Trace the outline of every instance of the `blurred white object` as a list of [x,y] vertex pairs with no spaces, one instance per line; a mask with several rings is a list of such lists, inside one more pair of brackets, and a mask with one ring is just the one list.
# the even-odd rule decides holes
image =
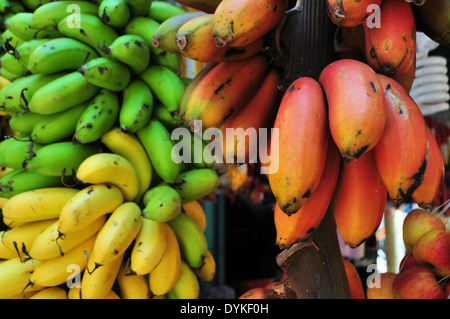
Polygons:
[[429,56],[429,52],[439,47],[438,43],[433,41],[422,32],[417,32],[416,63],[416,68],[415,79],[411,87],[410,95],[418,105],[424,116],[435,114],[449,109],[449,101],[450,97],[449,92],[447,61],[445,57],[435,56]]

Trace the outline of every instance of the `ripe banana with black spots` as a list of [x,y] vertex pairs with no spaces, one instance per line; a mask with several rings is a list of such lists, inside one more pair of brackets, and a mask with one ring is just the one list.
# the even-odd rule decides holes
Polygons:
[[197,277],[195,273],[191,267],[182,259],[180,267],[180,275],[178,280],[174,287],[167,294],[167,299],[198,299],[200,292],[200,285]]
[[150,290],[153,295],[160,296],[164,295],[170,291],[174,287],[178,280],[180,275],[181,259],[180,247],[174,232],[171,227],[167,227],[167,244],[163,255],[160,261],[154,269],[148,274]]
[[88,102],[83,102],[83,103],[58,113],[45,115],[41,115],[42,117],[34,126],[30,134],[30,137],[33,142],[41,144],[48,144],[62,141],[72,136],[76,130],[78,120],[88,106]]
[[101,57],[94,59],[84,65],[78,70],[86,80],[88,82],[92,85],[102,88],[117,92],[126,88],[130,81],[131,77],[131,72],[127,65],[112,58],[104,57]]
[[139,75],[140,79],[144,81],[150,88],[155,97],[170,111],[176,112],[179,108],[180,101],[186,85],[184,83],[178,75],[170,69],[166,67],[158,65],[150,65],[144,72]]
[[219,184],[219,177],[217,173],[212,169],[208,168],[201,168],[199,169],[193,169],[182,173],[177,176],[174,182],[168,184],[172,187],[180,194],[182,201],[182,205],[192,201],[200,199],[214,192]]
[[13,15],[6,20],[5,23],[6,28],[16,35],[20,38],[26,41],[34,39],[49,38],[55,38],[61,36],[60,32],[56,30],[37,29],[30,26],[31,18],[33,17],[33,13],[29,12],[20,12]]
[[116,259],[109,263],[97,268],[94,261],[95,255],[92,250],[91,255],[88,255],[87,267],[83,273],[83,277],[81,281],[81,299],[101,299],[106,298],[111,291],[120,269],[124,256],[124,254],[119,255]]
[[180,52],[186,57],[193,60],[201,62],[209,63],[229,61],[237,61],[252,57],[261,51],[265,42],[262,37],[242,46],[236,47],[224,46],[218,47],[212,37],[213,31],[213,22],[214,14],[207,14],[190,19],[178,29],[176,35],[176,44]]
[[29,160],[35,157],[36,151],[40,149],[43,146],[39,144],[35,144],[29,140],[24,140],[13,137],[7,139],[2,141],[0,145],[2,151],[0,155],[0,165],[14,169],[20,169],[24,162],[24,161]]
[[69,109],[90,99],[96,95],[101,88],[92,84],[82,75],[77,70],[57,78],[40,87],[33,95],[28,104],[28,109],[33,112],[40,114],[54,114]]
[[18,78],[8,84],[0,90],[0,98],[1,108],[5,111],[18,111],[20,112],[29,111],[29,104],[31,101],[33,95],[41,88],[52,81],[56,80],[63,75],[59,73],[46,75],[40,74],[29,75],[19,78]]
[[74,129],[72,132],[72,138],[74,142],[83,144],[95,142],[106,132],[111,129],[118,119],[120,107],[119,97],[118,97],[117,93],[106,89],[101,89],[95,97],[91,100],[89,104],[84,110],[76,119],[76,124]]
[[197,276],[201,279],[207,282],[212,282],[215,276],[216,270],[216,263],[213,255],[212,254],[210,250],[208,250],[205,257],[203,266],[199,269],[194,270]]
[[157,222],[167,222],[177,217],[181,212],[182,205],[181,202],[181,198],[177,191],[171,187],[163,184],[153,187],[146,192],[143,197],[143,202],[145,207],[142,211],[142,216],[147,219],[150,219]]
[[251,0],[223,0],[214,12],[214,20],[213,37],[218,47],[229,46],[242,46],[253,42],[262,37],[277,26],[284,16],[288,4],[288,0],[267,0],[255,2]]
[[58,219],[46,219],[48,220],[43,220],[26,223],[19,225],[16,227],[9,229],[3,234],[2,241],[4,245],[8,248],[17,252],[21,256],[25,258],[29,258],[29,252],[35,239],[43,232]]
[[154,103],[154,98],[152,92],[146,83],[139,79],[133,79],[126,88],[122,91],[122,103],[120,108],[119,121],[120,127],[124,132],[131,133],[135,133],[146,125],[148,124],[152,115]]
[[185,260],[192,268],[197,269],[203,265],[206,254],[208,250],[207,239],[197,223],[192,218],[185,214],[180,214],[175,218],[167,222],[176,235],[180,248],[181,254]]
[[74,144],[70,141],[63,141],[49,144],[43,146],[37,150],[32,150],[35,154],[34,158],[24,160],[23,166],[26,170],[39,173],[50,176],[73,176],[76,172],[80,164],[88,157],[99,152],[95,145],[91,144]]
[[34,259],[39,259],[41,260],[55,258],[63,255],[95,234],[102,228],[106,221],[106,215],[103,215],[87,226],[77,231],[65,234],[62,238],[58,232],[59,219],[57,219],[36,237],[34,239],[31,246],[28,251],[29,255]]
[[124,34],[115,39],[113,43],[109,46],[105,48],[105,52],[112,57],[117,60],[125,64],[130,68],[133,75],[139,74],[145,70],[148,66],[150,62],[150,49],[147,42],[139,35],[128,34]]
[[22,76],[27,74],[28,70],[28,61],[31,54],[41,45],[49,41],[48,39],[33,39],[26,42],[10,52],[8,50],[1,58],[1,67],[8,71]]
[[64,234],[78,230],[90,224],[95,220],[103,215],[111,213],[124,202],[121,190],[113,185],[103,184],[96,184],[94,185],[88,186],[77,192],[63,207],[60,212],[59,219],[58,232],[63,236]]
[[64,255],[49,259],[42,260],[34,270],[30,278],[30,284],[32,285],[49,287],[54,286],[58,286],[67,283],[70,279],[79,275],[86,267],[86,258],[91,254],[96,237],[96,235],[94,235],[70,250]]
[[2,273],[2,276],[0,276],[0,298],[4,299],[18,295],[22,293],[26,293],[40,288],[28,285],[31,275],[34,271],[37,265],[38,265],[42,262],[39,260],[29,259],[25,261],[18,257],[0,262],[0,273]]
[[109,46],[120,34],[112,27],[101,20],[96,14],[80,13],[79,16],[79,26],[74,26],[70,16],[68,16],[59,21],[57,28],[64,36],[76,39],[89,45],[96,50],[99,55],[104,56],[105,54],[103,50],[105,46]]
[[76,70],[93,59],[98,57],[97,52],[90,46],[76,39],[70,38],[58,38],[47,41],[35,49],[29,56],[27,66],[28,71],[34,74],[49,74],[62,71]]
[[188,21],[198,16],[206,14],[200,11],[194,11],[192,12],[186,12],[169,18],[163,21],[160,25],[155,31],[152,38],[152,43],[154,47],[159,48],[165,51],[169,52],[180,53],[179,49],[176,43],[176,35],[179,28]]
[[151,161],[143,145],[134,134],[125,134],[120,128],[116,127],[103,134],[101,141],[110,151],[123,157],[131,163],[137,174],[139,182],[139,193],[136,199],[140,200],[142,196],[149,188],[152,180],[152,174],[153,170]]
[[121,190],[125,201],[131,201],[135,200],[139,193],[139,182],[136,171],[131,163],[127,159],[120,155],[112,153],[97,153],[86,158],[79,166],[76,173],[76,176],[79,181],[84,184],[100,184],[104,183],[114,185]]
[[142,219],[142,224],[130,254],[130,273],[138,275],[147,275],[159,264],[165,252],[168,239],[168,232],[171,231],[167,223],[162,223],[141,217]]
[[67,20],[70,26],[74,27],[75,14],[72,17],[72,13],[85,13],[93,15],[96,15],[98,11],[98,5],[92,2],[86,1],[78,1],[58,1],[45,3],[36,8],[33,12],[33,15],[30,22],[30,27],[37,29],[57,30],[58,23],[65,17],[71,16],[71,19]]
[[48,188],[41,188],[21,193],[10,198],[4,206],[2,210],[3,217],[16,223],[27,223],[41,220],[59,218],[61,212],[66,203],[75,195],[79,192],[77,189],[65,187],[50,187]]
[[98,16],[107,24],[119,30],[123,28],[128,22],[131,16],[131,12],[129,7],[127,1],[123,0],[104,0],[99,3],[98,9]]
[[122,299],[150,299],[150,291],[149,284],[147,276],[134,274],[129,273],[128,263],[123,262],[121,268],[117,276],[117,281],[120,291],[120,295]]
[[17,169],[16,172],[11,172],[0,179],[0,197],[6,198],[10,198],[21,193],[32,190],[37,189],[51,187],[61,187],[65,185],[63,185],[60,177],[49,176],[45,175],[35,172],[30,172],[23,169]]
[[147,152],[155,170],[162,179],[167,182],[174,182],[181,171],[181,159],[176,153],[172,154],[174,144],[171,138],[171,134],[163,124],[152,118],[147,125],[136,133]]

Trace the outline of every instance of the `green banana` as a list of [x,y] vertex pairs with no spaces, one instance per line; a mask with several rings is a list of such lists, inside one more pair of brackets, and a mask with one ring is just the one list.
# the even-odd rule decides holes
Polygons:
[[98,16],[107,24],[119,30],[125,27],[129,20],[131,16],[131,11],[128,5],[126,0],[102,0],[98,8]]
[[96,49],[97,53],[102,56],[105,55],[104,51],[104,47],[109,46],[119,35],[115,29],[101,20],[97,15],[97,12],[95,15],[84,13],[79,14],[80,20],[80,27],[73,27],[68,20],[70,16],[63,18],[58,24],[58,30],[67,37],[73,38],[85,43]]
[[28,63],[29,57],[32,53],[37,48],[41,45],[49,41],[48,39],[33,39],[35,40],[30,40],[24,43],[11,52],[6,54],[2,56],[1,61],[1,67],[13,73],[22,75],[26,75],[28,71]]
[[181,254],[186,262],[194,269],[199,269],[203,265],[208,249],[207,241],[204,233],[194,219],[193,219],[184,213],[167,222],[175,234],[179,244]]
[[193,169],[186,172],[182,173],[176,178],[174,182],[168,184],[173,188],[178,191],[182,199],[182,203],[185,204],[191,201],[200,199],[214,192],[219,184],[219,177],[217,173],[212,169],[208,168],[201,168],[197,169]]
[[172,152],[174,145],[173,141],[171,139],[171,134],[163,124],[152,118],[146,126],[136,132],[139,139],[144,146],[149,156],[157,175],[166,182],[175,182],[181,170],[181,159],[178,154]]
[[[57,30],[58,23],[63,19],[73,14],[80,13],[84,13],[93,15],[97,15],[98,9],[98,5],[94,3],[87,1],[55,1],[49,2],[49,0],[45,0],[48,2],[41,5],[33,11],[33,15],[30,22],[30,26],[36,29],[40,29]],[[73,20],[69,20],[70,23]],[[73,27],[73,24],[69,25]]]
[[24,161],[33,158],[35,155],[35,151],[41,149],[43,145],[35,144],[29,140],[20,140],[14,137],[11,137],[1,142],[2,146],[1,148],[2,150],[0,157],[0,166],[6,167],[14,169],[21,169]]
[[86,63],[93,59],[98,57],[97,52],[90,46],[78,40],[71,38],[58,38],[56,39],[52,39],[38,47],[30,54],[27,65],[28,70],[32,73],[49,74],[69,70],[76,70]]
[[90,102],[83,102],[83,103],[61,112],[47,115],[43,115],[43,118],[37,122],[32,131],[30,137],[32,141],[42,144],[48,144],[61,141],[72,136],[75,131],[78,119],[87,107]]
[[181,64],[181,56],[179,53],[167,52],[161,49],[154,47],[152,43],[152,38],[154,33],[160,25],[158,22],[148,17],[140,16],[134,16],[129,22],[123,31],[127,34],[132,34],[137,35],[143,38],[148,45],[151,53],[151,60],[158,65],[161,65],[171,69],[175,72],[179,72]]
[[28,12],[20,12],[15,14],[6,20],[5,23],[6,28],[10,30],[14,34],[20,38],[27,41],[32,39],[51,38],[55,38],[61,36],[60,32],[56,30],[37,29],[30,26],[30,23],[34,13]]
[[8,84],[0,90],[0,98],[1,108],[7,111],[17,111],[21,112],[30,110],[28,106],[34,94],[41,88],[53,81],[61,77],[61,74],[55,73],[56,74],[45,75],[39,74],[29,75],[15,79],[15,80]]
[[50,0],[21,0],[21,2],[26,9],[29,9],[27,10],[21,10],[24,11],[29,11],[33,12],[39,7],[45,4],[50,2]]
[[[207,143],[199,136],[195,133],[190,132],[191,140],[191,162],[194,168],[208,168],[212,169],[215,163],[214,155],[210,152],[205,152],[206,146],[207,148]],[[202,155],[200,156],[202,157],[196,158],[196,154]]]
[[4,47],[9,48],[13,48],[13,49],[18,47],[26,42],[27,41],[19,37],[15,34],[10,31],[12,30],[7,29],[5,30],[4,30],[1,36],[1,40],[3,44]]
[[181,198],[177,191],[167,185],[162,184],[154,187],[150,189],[144,194],[143,201],[145,207],[142,212],[142,216],[147,219],[150,219],[157,222],[167,222],[177,217],[181,213],[182,209]]
[[32,149],[35,155],[33,158],[26,160],[23,164],[23,166],[26,170],[40,173],[44,175],[53,176],[73,176],[81,163],[88,157],[99,152],[99,151],[93,144],[75,144],[70,141],[61,141],[42,146],[39,150]]
[[41,87],[34,93],[29,102],[28,107],[30,111],[40,114],[53,114],[61,112],[84,102],[92,98],[101,89],[87,81],[78,71],[74,71],[65,75],[61,76]]
[[142,73],[138,76],[151,88],[152,92],[158,99],[169,111],[178,112],[180,103],[185,87],[185,85],[178,75],[168,68],[160,65],[151,65]]
[[124,132],[131,133],[135,133],[146,125],[149,121],[152,115],[154,100],[153,95],[149,87],[142,81],[138,79],[134,79],[130,83],[124,90],[122,104],[120,109],[119,118],[120,127]]
[[148,66],[150,62],[150,50],[146,41],[141,37],[137,35],[125,34],[126,35],[119,36],[109,47],[105,48],[105,52],[117,60],[129,66],[133,74],[138,74],[144,71]]
[[23,135],[30,135],[37,122],[47,116],[31,112],[17,112],[10,118],[9,123],[11,129],[18,132]]
[[127,65],[123,64],[123,63],[112,58],[100,57],[90,61],[79,69],[80,74],[84,77],[86,81],[95,86],[113,91],[122,91],[129,84],[131,77],[131,72]]
[[0,68],[0,75],[4,78],[10,81],[12,81],[21,76],[18,74],[13,73],[3,68]]
[[204,12],[198,11],[188,12],[178,15],[169,18],[160,24],[160,25],[155,31],[152,38],[152,43],[154,47],[159,48],[165,51],[169,52],[180,53],[179,49],[176,43],[176,35],[179,28],[185,23],[195,17],[206,14]]
[[149,17],[158,22],[161,23],[167,20],[172,17],[186,13],[186,12],[187,11],[180,7],[168,2],[162,1],[153,1],[150,6],[150,9],[148,15]]
[[151,4],[152,4],[152,0],[127,0],[127,2],[130,8],[131,14],[133,16],[145,16],[149,13]]
[[63,182],[62,182],[60,177],[51,176],[47,176],[36,172],[30,172],[23,169],[17,169],[8,173],[0,179],[0,197],[6,198],[10,198],[16,195],[24,192],[42,188],[53,187],[60,187],[64,186]]
[[174,113],[176,112],[169,112],[167,108],[160,102],[158,101],[155,105],[152,114],[153,117],[165,125],[170,131],[174,129],[183,125],[184,125],[184,122]]
[[78,119],[73,137],[73,142],[84,144],[93,142],[99,140],[103,134],[110,130],[116,122],[118,117],[120,106],[119,98],[115,92],[104,89],[103,88],[92,100],[91,102]]

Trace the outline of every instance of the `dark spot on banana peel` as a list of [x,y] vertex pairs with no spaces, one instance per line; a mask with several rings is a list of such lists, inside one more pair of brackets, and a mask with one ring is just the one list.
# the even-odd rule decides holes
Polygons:
[[106,12],[106,7],[103,11],[101,18],[104,22],[110,22],[110,18]]
[[182,179],[181,180],[173,183],[168,183],[169,186],[175,189],[177,189],[182,190],[182,186],[186,183],[186,180]]
[[370,82],[370,84],[375,94],[376,92],[377,94],[377,90],[375,84],[372,82]]
[[241,48],[243,49],[235,48],[230,48],[226,51],[225,56],[226,57],[230,57],[242,55],[246,53],[247,51],[248,50]]
[[[308,198],[310,197],[312,193],[311,189],[308,189],[303,195],[302,197],[303,199]],[[297,201],[296,197],[294,200],[294,203],[298,202]]]
[[399,189],[399,191],[400,199],[396,199],[396,202],[399,204],[405,203],[409,203],[413,201],[412,195],[417,188],[422,184],[424,177],[424,176],[428,161],[427,160],[428,153],[424,158],[424,159],[417,173],[414,174],[410,179],[414,180],[413,184],[407,189],[406,193],[401,189]]
[[108,70],[107,69],[106,67],[98,67],[98,70],[101,75],[103,75],[104,72]]
[[353,154],[351,154],[351,152],[347,150],[346,150],[342,152],[342,156],[347,163],[348,163],[351,161],[356,160],[360,157],[365,153],[369,146],[367,145],[360,148]]

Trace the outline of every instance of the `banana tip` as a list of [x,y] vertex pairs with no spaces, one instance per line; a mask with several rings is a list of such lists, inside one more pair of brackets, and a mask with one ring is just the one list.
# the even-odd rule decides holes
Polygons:
[[176,38],[176,43],[177,47],[181,50],[184,50],[186,48],[187,44],[187,39],[185,35],[177,35]]

